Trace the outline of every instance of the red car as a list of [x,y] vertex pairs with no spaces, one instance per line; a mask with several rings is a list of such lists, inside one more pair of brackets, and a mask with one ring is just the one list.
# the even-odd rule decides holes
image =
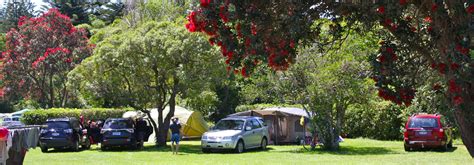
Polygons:
[[446,151],[448,148],[452,147],[452,132],[451,128],[447,126],[445,120],[443,116],[438,114],[415,114],[410,117],[407,122],[405,126],[404,137],[404,147],[405,151],[409,151],[416,148],[440,148]]

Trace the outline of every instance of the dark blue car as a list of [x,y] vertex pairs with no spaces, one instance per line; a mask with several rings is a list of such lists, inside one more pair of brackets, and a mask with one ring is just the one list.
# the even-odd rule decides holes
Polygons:
[[44,123],[45,127],[41,129],[39,143],[40,141],[40,147],[42,152],[47,152],[49,148],[61,149],[68,148],[78,152],[80,146],[82,146],[82,149],[90,149],[90,142],[82,126],[79,121],[75,118],[56,118],[54,119],[49,119]]
[[103,128],[101,130],[102,138],[101,149],[104,150],[110,148],[108,147],[120,146],[131,147],[129,148],[136,149],[137,147],[137,139],[136,132],[134,126],[134,124],[132,120],[127,118],[110,118],[105,121]]

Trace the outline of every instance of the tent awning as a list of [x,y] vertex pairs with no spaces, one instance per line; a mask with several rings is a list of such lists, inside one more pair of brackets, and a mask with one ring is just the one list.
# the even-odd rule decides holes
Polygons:
[[301,116],[308,117],[308,115],[305,110],[298,108],[284,108],[277,107],[273,108],[268,108],[261,110],[252,110],[241,112],[235,113],[228,116],[253,116],[251,115],[267,116],[273,115],[280,116],[292,116],[290,115],[297,116]]

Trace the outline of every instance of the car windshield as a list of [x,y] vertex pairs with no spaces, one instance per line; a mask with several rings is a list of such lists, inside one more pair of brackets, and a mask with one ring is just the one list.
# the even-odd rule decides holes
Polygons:
[[130,121],[126,120],[107,120],[105,123],[103,128],[106,129],[121,129],[132,128],[132,123]]
[[438,123],[436,119],[434,118],[413,118],[410,120],[409,127],[410,128],[414,128],[431,127],[436,128],[438,127]]
[[69,129],[70,127],[68,122],[62,121],[55,121],[53,122],[47,122],[46,124],[48,129],[52,129],[50,128],[57,129]]
[[240,120],[222,120],[218,122],[214,128],[214,129],[219,130],[241,130],[243,129],[244,121]]

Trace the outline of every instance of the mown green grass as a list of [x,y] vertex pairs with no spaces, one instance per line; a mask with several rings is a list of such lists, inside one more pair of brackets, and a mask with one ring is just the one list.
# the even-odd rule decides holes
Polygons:
[[130,165],[135,164],[209,164],[213,165],[228,164],[337,164],[444,164],[461,164],[463,165],[474,164],[474,159],[471,158],[463,144],[455,141],[454,148],[447,152],[432,150],[409,152],[404,152],[402,141],[382,141],[366,139],[346,139],[341,145],[340,151],[336,152],[323,151],[319,149],[315,151],[306,151],[300,146],[293,145],[281,146],[270,146],[267,151],[251,150],[243,154],[225,153],[217,153],[205,154],[201,152],[199,141],[182,141],[181,150],[181,155],[172,155],[169,148],[162,148],[158,149],[151,144],[147,144],[144,150],[136,151],[119,150],[101,151],[97,146],[93,146],[91,150],[77,152],[63,151],[51,151],[48,153],[41,153],[39,148],[30,150],[26,156],[24,164],[39,164],[44,165],[65,164],[69,165],[74,164],[105,164],[109,165],[124,164]]

